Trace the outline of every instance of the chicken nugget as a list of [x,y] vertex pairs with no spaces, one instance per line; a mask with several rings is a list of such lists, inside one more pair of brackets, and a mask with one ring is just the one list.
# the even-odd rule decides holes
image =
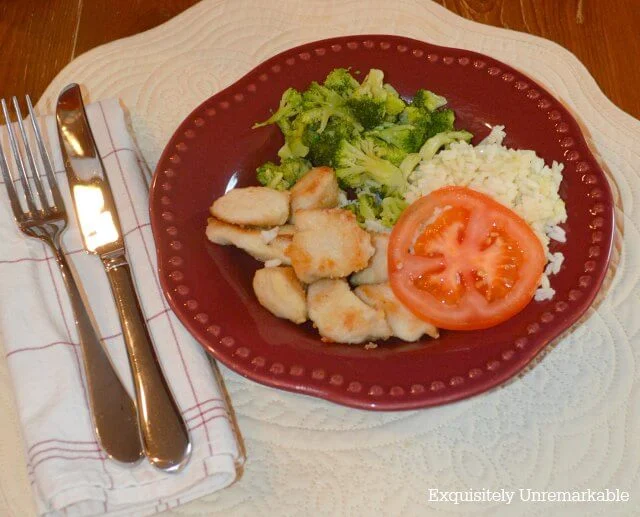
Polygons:
[[312,209],[298,211],[296,215],[296,231],[293,236],[291,245],[286,252],[297,275],[304,283],[311,283],[321,278],[341,278],[367,267],[369,260],[375,251],[369,234],[358,225],[354,214],[346,210],[338,209]]
[[391,334],[391,330],[385,318],[384,311],[370,306],[359,299],[351,290],[345,279],[336,280],[322,279],[308,286],[307,299],[309,319],[313,321],[321,336],[326,340],[343,343],[361,343],[379,339],[387,339]]
[[259,303],[277,317],[284,318],[298,324],[305,322],[307,318],[307,307],[305,290],[291,267],[273,267],[256,270],[253,280],[253,288]]
[[384,311],[388,323],[391,328],[393,335],[405,341],[411,342],[419,339],[422,335],[426,334],[433,338],[439,338],[438,330],[435,326],[420,319],[405,307],[396,297],[388,282],[378,284],[362,285],[354,290],[355,295],[370,306]]
[[332,208],[338,205],[339,188],[335,172],[334,170],[328,167],[315,167],[308,172],[291,188],[291,222],[295,221],[295,215],[296,211],[304,209],[323,208]]
[[350,279],[352,285],[375,284],[388,281],[388,274],[387,253],[389,238],[389,234],[383,233],[372,233],[372,242],[375,249],[375,252],[366,268],[352,275]]
[[283,264],[289,265],[291,262],[286,252],[291,243],[292,239],[291,235],[279,235],[267,242],[265,240],[260,229],[245,228],[227,223],[214,218],[209,218],[206,230],[206,236],[210,241],[220,245],[232,245],[244,250],[253,257],[263,262],[271,260],[278,260]]
[[289,207],[290,191],[280,191],[266,187],[247,187],[233,189],[215,201],[210,208],[211,215],[221,220],[233,224],[268,227],[284,225],[289,217]]

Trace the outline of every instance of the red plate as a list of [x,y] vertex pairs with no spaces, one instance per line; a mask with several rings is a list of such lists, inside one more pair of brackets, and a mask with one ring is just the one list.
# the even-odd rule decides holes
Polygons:
[[[160,279],[169,303],[179,318],[206,350],[233,370],[260,383],[323,398],[353,407],[381,410],[411,409],[441,404],[475,395],[500,384],[521,371],[544,347],[574,323],[593,301],[607,269],[613,238],[613,201],[607,179],[588,147],[577,123],[560,102],[528,77],[495,59],[465,50],[440,47],[402,37],[373,35],[335,38],[304,45],[276,55],[195,109],[176,130],[159,161],[150,195],[151,220],[157,247]],[[266,119],[288,86],[304,89],[312,80],[322,80],[331,69],[345,66],[364,73],[373,67],[383,69],[386,80],[407,97],[422,86],[447,97],[457,116],[457,127],[473,131],[476,143],[487,134],[489,125],[506,125],[508,147],[534,150],[549,163],[554,159],[566,163],[561,191],[568,213],[567,244],[552,246],[552,251],[562,251],[566,258],[560,273],[551,279],[557,294],[552,301],[530,303],[525,310],[504,324],[483,331],[467,332],[443,331],[441,339],[409,344],[389,341],[370,351],[359,346],[322,343],[310,324],[300,326],[274,317],[257,303],[250,283],[258,263],[237,249],[209,244],[204,234],[210,203],[230,188],[255,184],[255,167],[274,157],[283,140],[276,127],[251,130],[252,123]]]

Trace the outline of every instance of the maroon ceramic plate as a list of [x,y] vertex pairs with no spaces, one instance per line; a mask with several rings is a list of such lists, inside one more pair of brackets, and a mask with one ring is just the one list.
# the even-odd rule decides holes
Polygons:
[[[210,354],[237,372],[260,383],[323,398],[354,407],[382,410],[410,409],[441,404],[477,394],[502,383],[522,370],[541,350],[579,318],[592,301],[604,278],[612,245],[613,201],[606,177],[587,146],[575,120],[555,98],[528,77],[499,61],[471,51],[434,46],[423,42],[394,36],[370,35],[337,38],[306,44],[270,58],[231,86],[205,101],[184,120],[168,143],[156,170],[150,197],[151,220],[157,247],[160,279],[170,305],[187,328]],[[568,213],[566,244],[551,247],[567,257],[560,273],[551,279],[557,294],[552,301],[530,303],[523,312],[501,325],[483,331],[465,332],[443,331],[440,339],[408,344],[391,340],[370,351],[355,345],[323,344],[310,324],[299,326],[275,317],[259,305],[250,284],[258,263],[237,249],[209,244],[204,235],[209,205],[228,189],[255,184],[255,167],[274,158],[283,140],[276,127],[251,130],[252,123],[266,119],[288,86],[304,89],[312,80],[322,80],[331,69],[344,66],[365,73],[372,67],[383,69],[387,80],[405,97],[424,87],[446,96],[457,117],[456,126],[473,131],[476,143],[485,136],[490,125],[506,125],[508,147],[534,150],[549,163],[554,159],[566,163],[561,191]]]

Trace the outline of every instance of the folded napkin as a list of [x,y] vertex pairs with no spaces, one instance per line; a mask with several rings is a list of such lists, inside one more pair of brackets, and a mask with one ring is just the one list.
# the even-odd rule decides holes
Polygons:
[[[220,385],[203,350],[185,330],[167,306],[156,275],[155,249],[148,215],[148,189],[149,173],[129,133],[124,112],[115,99],[88,105],[87,112],[115,197],[130,262],[145,316],[163,368],[188,427],[193,446],[192,458],[179,474],[166,474],[154,469],[145,460],[132,467],[122,466],[105,458],[93,433],[83,379],[81,351],[67,294],[50,249],[39,241],[22,235],[12,218],[4,187],[0,187],[0,280],[0,336],[12,380],[27,453],[28,474],[35,494],[39,513],[45,515],[148,515],[171,508],[223,488],[233,482],[242,459]],[[70,261],[78,274],[103,338],[103,342],[129,392],[133,391],[120,325],[106,276],[98,257],[85,253],[73,214],[53,116],[41,120],[69,216],[69,225],[63,240]],[[3,146],[6,150],[6,130],[2,128]]]

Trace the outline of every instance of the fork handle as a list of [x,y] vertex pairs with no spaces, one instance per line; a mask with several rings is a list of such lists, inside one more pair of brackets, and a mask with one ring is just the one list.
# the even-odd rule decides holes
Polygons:
[[163,374],[143,316],[135,289],[129,266],[123,254],[115,257],[103,258],[103,263],[109,279],[119,314],[129,358],[135,388],[138,411],[139,426],[141,431],[143,448],[148,460],[156,467],[167,472],[174,472],[180,469],[188,460],[191,450],[189,436],[184,422]]
[[90,404],[94,429],[100,446],[110,457],[121,462],[132,463],[138,461],[141,456],[140,436],[136,418],[136,409],[133,401],[124,388],[113,367],[104,349],[81,296],[76,282],[64,254],[60,248],[53,246],[56,260],[64,281],[71,303],[82,352],[88,397]]

